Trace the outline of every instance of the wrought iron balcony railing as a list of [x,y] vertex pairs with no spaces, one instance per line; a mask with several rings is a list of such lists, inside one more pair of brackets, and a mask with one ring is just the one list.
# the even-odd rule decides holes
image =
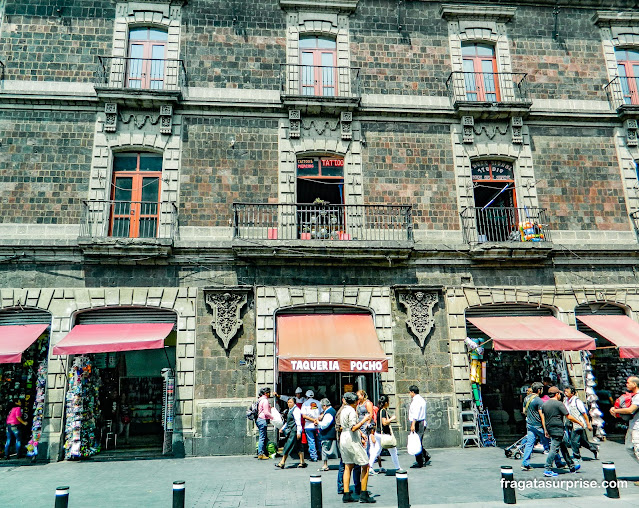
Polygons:
[[95,77],[95,85],[103,88],[120,89],[162,91],[179,91],[186,86],[187,80],[186,69],[183,60],[171,59],[154,59],[115,57],[98,57],[98,65]]
[[492,103],[507,103],[524,104],[530,102],[527,88],[526,73],[489,73],[467,72],[452,72],[447,79],[446,84],[453,103],[485,102]]
[[331,98],[358,99],[360,95],[360,83],[359,68],[349,67],[303,65],[295,64],[281,64],[280,72],[281,88],[281,94],[285,96],[296,96],[314,98]]
[[617,76],[604,87],[613,109],[616,109],[623,105],[632,105],[639,106],[639,77],[621,77]]
[[329,205],[293,204],[233,203],[233,238],[265,240],[342,240],[377,241],[413,241],[412,206],[374,205]]
[[83,201],[83,215],[80,230],[80,237],[93,238],[141,238],[173,239],[177,228],[177,208],[174,202],[144,202],[101,200]]
[[517,208],[513,207],[489,207],[485,208],[467,207],[460,213],[464,239],[467,244],[474,245],[489,242],[551,242],[550,232],[547,228],[548,221],[545,209],[534,207]]

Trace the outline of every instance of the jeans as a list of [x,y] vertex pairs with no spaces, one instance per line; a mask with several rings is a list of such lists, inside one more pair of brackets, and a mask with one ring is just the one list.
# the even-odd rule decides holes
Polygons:
[[581,428],[577,429],[573,429],[570,434],[570,445],[572,449],[573,455],[573,459],[581,459],[580,450],[580,446],[588,449],[593,453],[597,451],[597,449],[594,445],[589,442],[586,436],[585,429]]
[[304,431],[306,435],[309,450],[310,460],[314,461],[318,460],[318,453],[321,449],[321,444],[319,438],[319,431],[315,428],[305,428]]
[[537,439],[541,442],[545,449],[549,444],[549,440],[545,436],[543,430],[533,427],[527,425],[527,439],[522,462],[522,466],[530,466],[530,459],[532,455],[533,449]]
[[258,448],[258,456],[265,455],[265,449],[267,438],[267,430],[268,424],[265,419],[257,419],[256,424],[258,428],[259,433]]
[[7,437],[5,447],[5,458],[8,458],[12,439],[12,435],[15,439],[15,443],[16,453],[19,458],[21,449],[20,432],[20,428],[16,425],[7,425],[6,430],[6,435]]
[[[351,478],[354,484],[354,492],[359,495],[361,491],[361,466],[355,465],[352,471]],[[337,478],[337,491],[339,495],[344,492],[343,478],[345,467],[345,465],[340,457],[340,461],[339,468]]]
[[563,433],[560,437],[551,435],[551,443],[550,450],[545,463],[545,470],[550,470],[557,456],[557,450],[560,449],[566,463],[569,468],[573,468],[574,463],[569,455],[565,439]]

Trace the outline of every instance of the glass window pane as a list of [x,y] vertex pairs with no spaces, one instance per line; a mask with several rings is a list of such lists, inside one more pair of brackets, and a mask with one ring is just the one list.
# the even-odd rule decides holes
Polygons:
[[314,48],[317,46],[316,37],[314,36],[301,36],[299,40],[299,47],[302,48]]
[[129,32],[129,40],[147,40],[148,38],[148,29],[146,28],[132,28]]
[[473,60],[463,60],[463,68],[464,72],[474,72],[474,64]]
[[313,158],[309,158],[305,159],[297,159],[297,177],[306,176],[317,176],[319,173],[319,161]]
[[634,50],[627,50],[627,59],[633,61],[639,61],[639,50],[632,49]]
[[318,37],[317,40],[317,47],[323,49],[336,49],[336,40],[334,39],[322,37]]
[[492,75],[494,72],[494,65],[492,60],[482,60],[481,62],[481,66],[482,72],[488,74]]
[[492,45],[482,44],[478,44],[476,45],[477,51],[477,55],[480,56],[490,56],[490,57],[494,56],[494,48]]
[[159,178],[155,177],[150,178],[142,178],[142,184],[141,201],[146,202],[150,202],[157,203],[159,199]]
[[343,176],[344,159],[340,158],[322,158],[321,161],[321,172],[322,176]]
[[140,154],[140,171],[162,171],[162,156],[153,154]]
[[153,238],[156,236],[157,226],[157,218],[141,218],[139,225],[139,238]]
[[137,167],[137,154],[130,154],[128,155],[118,155],[114,157],[114,171],[135,171]]
[[160,60],[165,58],[165,45],[153,45],[152,48],[152,52],[151,57],[154,59],[160,59]]
[[165,41],[168,39],[168,35],[167,31],[156,29],[150,29],[149,32],[149,40],[156,41]]
[[462,56],[475,56],[476,52],[476,50],[474,44],[462,44]]
[[115,218],[113,221],[112,237],[129,237],[129,230],[130,220],[127,218]]
[[119,201],[131,201],[132,197],[132,183],[133,179],[129,177],[124,178],[119,176],[115,181],[114,186],[114,200]]
[[618,67],[618,73],[620,77],[625,77],[626,75],[626,69],[625,65],[621,64],[619,64]]
[[331,52],[323,52],[321,55],[321,65],[323,66],[334,67],[335,65],[335,60],[336,54]]

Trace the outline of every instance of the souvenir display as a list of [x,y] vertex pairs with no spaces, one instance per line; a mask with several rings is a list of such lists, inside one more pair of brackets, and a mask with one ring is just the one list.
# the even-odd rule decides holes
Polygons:
[[69,377],[69,384],[66,398],[65,459],[77,459],[89,457],[100,451],[100,444],[96,424],[99,417],[99,394],[100,378],[89,357],[85,356],[77,356],[74,360]]
[[40,363],[37,374],[36,383],[36,391],[33,409],[31,432],[31,438],[27,445],[27,456],[36,458],[38,451],[38,446],[41,436],[44,410],[45,392],[47,377],[47,365],[46,360]]

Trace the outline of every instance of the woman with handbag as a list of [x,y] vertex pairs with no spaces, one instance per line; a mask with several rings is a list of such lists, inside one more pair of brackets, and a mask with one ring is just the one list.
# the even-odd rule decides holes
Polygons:
[[297,467],[302,468],[308,467],[304,460],[304,453],[301,447],[302,426],[301,421],[301,412],[295,403],[295,399],[291,397],[287,400],[288,410],[286,421],[284,425],[280,430],[280,434],[286,437],[286,442],[283,448],[283,456],[280,462],[275,464],[276,468],[284,469],[287,458],[296,453],[299,455],[300,462]]
[[398,458],[398,454],[396,444],[396,440],[390,424],[397,419],[395,415],[391,416],[388,411],[389,399],[387,395],[381,395],[378,404],[379,412],[375,434],[375,440],[379,445],[375,447],[375,455],[373,452],[373,445],[371,441],[370,463],[369,463],[372,473],[372,466],[380,453],[382,449],[387,449],[391,456],[395,469],[401,469]]

